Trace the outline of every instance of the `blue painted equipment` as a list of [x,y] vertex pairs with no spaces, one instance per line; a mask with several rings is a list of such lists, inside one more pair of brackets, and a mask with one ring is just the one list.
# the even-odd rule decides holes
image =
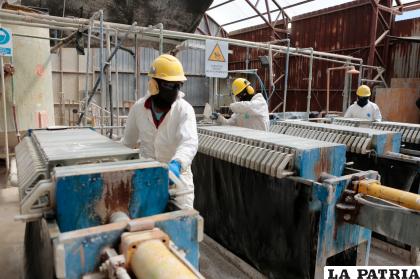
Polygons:
[[376,122],[367,121],[362,119],[352,118],[337,117],[332,120],[333,124],[355,127],[368,127],[374,129],[386,131],[391,131],[398,132],[402,134],[402,143],[404,144],[404,148],[401,149],[401,153],[407,154],[409,155],[420,156],[420,124],[407,123],[395,122],[386,121]]
[[[21,214],[18,218],[27,222],[25,242],[25,251],[27,263],[26,273],[32,278],[95,278],[93,274],[101,274],[107,278],[133,278],[128,275],[134,268],[145,270],[145,268],[137,265],[154,262],[144,257],[137,261],[126,261],[128,248],[131,254],[142,254],[140,247],[118,247],[123,241],[123,235],[144,243],[151,241],[164,243],[153,246],[145,245],[141,247],[157,247],[178,264],[177,268],[193,275],[189,278],[199,278],[198,267],[198,243],[201,238],[201,218],[195,210],[183,210],[167,211],[177,207],[171,204],[168,186],[169,182],[167,165],[151,160],[138,159],[138,152],[114,142],[90,129],[65,129],[63,130],[34,130],[16,148],[16,154],[21,200]],[[181,249],[183,255],[178,254]],[[152,254],[157,251],[148,251]]]
[[[333,124],[317,123],[305,121],[288,120],[286,121],[279,121],[269,128],[272,132],[329,142],[345,144],[347,147],[347,161],[352,163],[352,167],[361,170],[377,170],[381,176],[383,183],[387,185],[395,185],[400,189],[408,191],[418,192],[420,173],[420,158],[409,157],[398,153],[403,151],[401,145],[406,143],[402,142],[402,138],[406,139],[408,134],[416,136],[413,130],[415,125],[406,124],[406,127],[411,127],[411,132],[403,131],[398,127],[388,128],[388,123],[377,122],[369,124],[373,128],[346,126]],[[336,121],[339,123],[348,123],[363,126],[366,121],[362,120],[358,121],[354,120],[350,121],[340,119]]]
[[[372,230],[414,245],[419,245],[420,217],[418,213],[408,209],[403,211],[393,204],[379,205],[368,196],[358,193],[354,185],[372,180],[379,180],[378,174],[373,171],[363,172],[345,169],[346,157],[346,145],[332,142],[321,141],[293,136],[228,126],[199,126],[199,151],[192,165],[196,197],[195,206],[206,221],[205,232],[227,248],[250,263],[269,278],[323,278],[323,269],[324,265],[355,264],[367,264]],[[358,252],[356,257],[346,255],[356,247]],[[396,218],[402,221],[390,225],[388,221]],[[353,136],[353,141],[358,137],[352,134],[349,139]],[[323,134],[328,138],[334,135]],[[323,132],[318,130],[314,134]]]

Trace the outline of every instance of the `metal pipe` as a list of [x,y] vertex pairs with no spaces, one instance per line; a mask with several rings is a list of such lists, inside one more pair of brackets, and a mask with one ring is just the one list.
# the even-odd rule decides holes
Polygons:
[[330,113],[329,112],[329,108],[330,86],[330,72],[334,70],[344,70],[354,69],[354,67],[352,66],[342,66],[340,67],[336,67],[328,68],[327,71],[327,91],[326,110],[326,114]]
[[119,222],[126,221],[130,220],[130,218],[125,212],[119,211],[115,211],[117,212],[113,212],[110,217],[110,223],[115,223]]
[[268,50],[269,56],[269,92],[270,96],[274,93],[275,89],[275,87],[273,77],[273,56],[272,51],[271,44],[269,44],[269,52]]
[[[88,98],[88,93],[89,75],[90,58],[91,44],[91,35],[92,29],[90,25],[88,28],[88,37],[86,55],[86,67],[85,82],[84,99],[85,101],[86,102]],[[87,121],[86,117],[83,121],[83,125],[85,126],[87,125]],[[87,110],[86,103],[85,103],[85,107],[84,110]]]
[[[11,85],[12,95],[12,104],[13,102],[12,109],[13,119],[15,126],[16,137],[18,142],[19,144],[21,140],[20,130],[19,132],[19,126],[17,118],[16,107],[16,102],[15,89],[14,91],[15,84],[14,75],[11,75],[11,79],[12,83]],[[11,61],[12,66],[13,64],[13,57],[10,57]]]
[[311,48],[311,55],[309,63],[309,69],[308,86],[307,103],[307,107],[308,119],[309,117],[311,101],[311,97],[312,81],[313,75],[312,77],[313,65],[313,48]]
[[[114,124],[113,104],[112,87],[112,63],[111,65],[112,58],[109,62],[109,66],[108,66],[106,71],[107,75],[106,82],[107,90],[109,101],[110,123],[111,128]],[[107,56],[109,56],[111,52],[111,45],[110,34],[108,30],[106,33],[106,40]],[[113,128],[109,129],[109,138],[112,139],[113,133]]]
[[[89,74],[90,61],[91,43],[92,32],[92,28],[94,24],[94,19],[100,16],[100,12],[95,12],[89,20],[88,33],[87,49],[86,58],[86,68],[85,83],[84,98],[85,102],[87,101],[88,97]],[[83,122],[83,125],[86,126],[87,122],[86,117]],[[84,109],[85,111],[89,108],[85,107]],[[85,104],[86,107],[86,103]]]
[[35,36],[23,34],[13,33],[13,37],[21,37],[28,38],[41,39],[53,41],[61,41],[65,39],[63,38],[57,38],[49,37]]
[[157,26],[159,29],[160,30],[159,35],[159,54],[162,55],[163,53],[163,23],[158,23]]
[[[283,109],[283,116],[285,120],[286,118],[286,113],[287,95],[288,77],[289,63],[290,45],[290,39],[286,39],[287,43],[286,59],[285,66],[284,86],[284,90]],[[313,51],[312,50],[311,55],[313,55]]]
[[[104,23],[103,10],[99,10],[100,16],[100,25],[99,23],[100,29],[100,42],[99,57],[100,77],[100,83],[99,87],[101,95],[101,107],[104,108],[106,107],[106,89],[104,90],[103,91],[104,87],[103,85],[104,81],[104,63],[103,59],[104,55]],[[101,122],[100,120],[101,125],[104,125],[104,117],[101,117]]]
[[[32,14],[20,11],[12,11],[0,10],[0,22],[4,19],[11,18],[28,22],[43,23],[52,28],[55,26],[80,28],[80,25],[87,25],[88,23],[87,19],[65,18],[51,16],[38,14]],[[187,33],[168,30],[163,30],[163,35],[168,38],[189,39],[205,40],[214,38],[215,37],[204,35]],[[252,42],[247,42],[245,41],[227,38],[217,38],[223,41],[225,41],[234,45],[247,47],[246,46],[258,48],[268,48],[267,44]],[[314,56],[318,55],[320,56],[346,60],[349,59],[360,62],[362,59],[349,56],[323,52],[314,51]],[[159,36],[161,30],[157,29],[152,29],[145,27],[136,27],[134,32],[140,33],[148,35]],[[116,23],[109,23],[110,27],[117,29],[120,31],[127,31],[130,26]],[[281,46],[273,46],[273,49],[285,52],[288,48]],[[302,54],[311,54],[307,51],[303,51]],[[290,48],[290,51],[298,50],[295,48]]]
[[[117,105],[117,125],[120,125],[120,105],[119,86],[119,78],[118,59],[118,55],[116,55],[115,58],[115,89]],[[118,32],[119,31],[115,30],[115,39],[114,37],[115,43],[115,47],[118,43]],[[118,132],[118,136],[122,135],[121,134],[119,129]]]
[[140,279],[152,278],[161,279],[167,279],[174,278],[174,274],[176,274],[178,278],[183,278],[187,279],[192,278],[197,278],[197,276],[169,250],[167,246],[159,239],[153,239],[145,241],[139,243],[131,258],[131,268],[136,277]]
[[[127,38],[130,31],[127,31],[124,38],[122,41],[120,41],[111,54],[108,58],[105,64],[104,63],[104,68],[107,68],[109,65],[109,63],[113,58],[123,43]],[[86,108],[89,105],[101,82],[101,77],[99,77],[96,81],[94,87],[92,91],[92,94],[88,97]],[[81,122],[86,113],[86,111],[82,111],[79,117],[79,119],[77,125],[80,125]],[[137,22],[134,22],[132,26],[133,28],[136,26]],[[101,69],[104,70],[106,69]],[[102,108],[101,111],[103,110]]]
[[392,202],[407,208],[415,210],[420,211],[420,195],[381,185],[378,181],[369,181],[363,180],[365,181],[359,181],[354,183],[354,190],[361,193],[382,199]]
[[258,70],[256,69],[249,69],[245,70],[229,70],[228,73],[248,73],[253,74],[257,73]]
[[4,132],[6,159],[6,170],[8,174],[9,168],[9,149],[8,138],[7,117],[7,112],[6,95],[5,82],[4,67],[4,63],[3,56],[0,56],[0,62],[1,80],[2,98],[3,104]]

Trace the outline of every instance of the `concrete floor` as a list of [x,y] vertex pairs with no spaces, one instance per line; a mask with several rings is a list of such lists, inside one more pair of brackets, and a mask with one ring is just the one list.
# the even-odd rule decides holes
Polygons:
[[[4,171],[0,169],[0,267],[1,273],[0,278],[19,279],[23,279],[23,257],[24,223],[14,221],[14,216],[19,213],[17,188],[13,187],[7,187]],[[211,279],[222,278],[226,279],[241,278],[245,279],[250,278],[263,278],[258,272],[244,262],[240,260],[209,238],[205,236],[205,240],[201,243],[200,250],[201,257],[200,261],[201,271],[205,277]],[[409,265],[409,260],[404,252],[397,255],[389,253],[386,249],[391,249],[386,245],[382,245],[372,245],[370,256],[370,265]]]
[[19,213],[17,188],[0,189],[0,267],[1,273],[0,278],[21,279],[23,278],[23,247],[25,224],[21,222],[14,221],[14,216]]

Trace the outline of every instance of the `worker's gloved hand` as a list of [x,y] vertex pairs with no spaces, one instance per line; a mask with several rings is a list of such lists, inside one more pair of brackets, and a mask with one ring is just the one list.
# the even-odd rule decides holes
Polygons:
[[210,117],[210,119],[215,120],[217,120],[219,116],[219,113],[215,112],[213,112]]
[[[180,162],[176,160],[172,160],[168,165],[169,170],[173,172],[178,178],[180,177],[181,169],[181,164]],[[170,180],[170,184],[174,184],[172,180]]]

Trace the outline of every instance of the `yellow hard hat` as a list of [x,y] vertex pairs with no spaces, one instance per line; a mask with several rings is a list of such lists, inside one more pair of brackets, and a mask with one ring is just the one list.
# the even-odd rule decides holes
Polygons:
[[187,79],[185,76],[182,64],[177,58],[171,55],[167,54],[163,54],[156,58],[153,62],[149,71],[148,76],[154,78],[160,79],[168,81],[186,81]]
[[363,97],[367,97],[371,96],[371,91],[369,87],[365,85],[361,85],[357,90],[356,94],[358,95],[356,96]]
[[243,78],[236,78],[232,84],[232,92],[235,96],[242,92],[245,88],[247,89],[247,93],[252,96],[255,92],[249,81]]

